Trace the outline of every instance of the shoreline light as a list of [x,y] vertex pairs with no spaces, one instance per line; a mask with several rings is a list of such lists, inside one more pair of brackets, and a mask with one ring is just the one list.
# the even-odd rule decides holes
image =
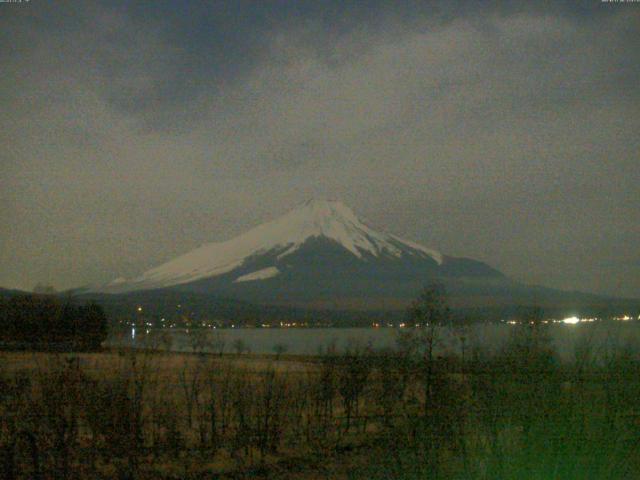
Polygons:
[[570,317],[568,317],[562,320],[563,323],[566,324],[576,324],[580,322],[580,320],[578,317],[574,316]]

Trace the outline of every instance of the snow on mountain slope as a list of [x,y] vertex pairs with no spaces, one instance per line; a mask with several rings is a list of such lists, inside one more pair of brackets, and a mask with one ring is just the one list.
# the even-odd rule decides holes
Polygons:
[[263,269],[247,274],[241,276],[234,280],[234,283],[250,281],[261,280],[271,278],[279,274],[281,272],[275,267],[268,267]]
[[[444,257],[439,253],[415,243],[403,240],[393,235],[377,232],[362,223],[349,208],[337,201],[307,201],[299,207],[272,221],[258,226],[235,238],[224,242],[207,244],[151,270],[132,280],[125,282],[119,279],[107,285],[106,289],[115,289],[119,291],[158,288],[186,283],[230,272],[243,264],[248,258],[267,253],[277,253],[278,260],[294,252],[309,239],[323,237],[336,242],[361,260],[366,261],[368,256],[379,257],[384,255],[399,258],[405,255],[417,255],[424,258],[430,257],[441,265]],[[265,268],[272,276],[278,273]],[[245,276],[245,280],[254,280]],[[240,276],[236,281],[243,281]]]

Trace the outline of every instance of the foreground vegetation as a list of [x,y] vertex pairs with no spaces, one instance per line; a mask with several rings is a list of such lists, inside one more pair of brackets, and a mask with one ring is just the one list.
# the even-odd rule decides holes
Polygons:
[[476,349],[447,358],[429,358],[430,335],[424,329],[399,351],[382,353],[355,346],[341,355],[331,351],[308,362],[246,357],[127,352],[78,355],[3,353],[0,381],[0,446],[2,450],[2,479],[98,478],[376,478],[545,479],[556,478],[631,479],[640,469],[640,410],[640,359],[623,349],[596,360],[586,344],[571,365],[559,365],[536,328],[527,325],[518,332],[500,354],[489,356]]
[[157,349],[95,353],[2,353],[0,366],[0,477],[8,480],[41,479],[333,478],[402,479],[632,479],[640,472],[640,349],[620,348],[596,352],[586,339],[576,350],[573,362],[560,363],[550,345],[546,326],[533,311],[497,353],[470,342],[463,326],[456,327],[457,344],[446,357],[435,354],[450,316],[442,291],[428,288],[409,310],[408,327],[399,337],[397,350],[381,352],[354,343],[341,353],[332,348],[313,358],[286,357],[281,350],[274,358],[206,353],[217,349],[194,340],[194,354],[167,353]]
[[0,296],[0,348],[7,350],[88,351],[99,350],[102,342],[106,339],[108,331],[108,321],[102,307],[94,303],[79,305],[73,302],[71,298],[60,298],[53,295],[23,294],[4,298]]

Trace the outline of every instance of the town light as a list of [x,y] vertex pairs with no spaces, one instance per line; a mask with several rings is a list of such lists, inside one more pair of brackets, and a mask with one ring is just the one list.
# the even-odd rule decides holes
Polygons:
[[562,320],[563,323],[568,324],[576,324],[580,322],[580,320],[578,317],[574,316],[570,317],[568,317]]

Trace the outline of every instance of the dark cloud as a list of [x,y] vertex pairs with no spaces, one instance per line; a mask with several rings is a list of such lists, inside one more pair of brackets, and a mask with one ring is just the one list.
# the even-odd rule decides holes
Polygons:
[[41,281],[62,288],[132,274],[207,241],[227,238],[312,196],[340,198],[373,224],[450,253],[482,259],[521,280],[553,286],[638,296],[640,271],[620,265],[637,255],[640,219],[637,160],[640,94],[638,84],[640,10],[631,4],[555,2],[543,7],[525,1],[487,8],[475,2],[409,2],[393,9],[385,2],[171,2],[28,3],[0,5],[0,42],[11,47],[1,51],[0,106],[5,113],[0,130],[1,166],[0,285],[28,288]]

